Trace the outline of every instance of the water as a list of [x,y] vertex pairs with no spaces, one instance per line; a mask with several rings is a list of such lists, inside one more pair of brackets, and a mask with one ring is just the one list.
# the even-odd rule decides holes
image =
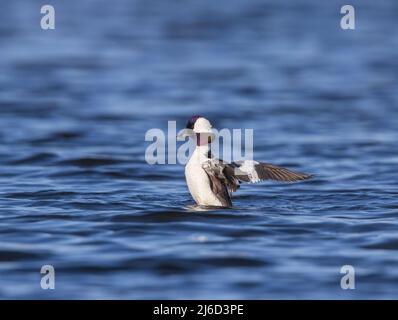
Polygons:
[[[56,31],[43,31],[39,27],[41,1],[3,1],[0,13],[0,298],[147,298],[251,298],[330,298],[345,299],[398,298],[398,222],[398,129],[398,6],[396,1],[350,1],[357,9],[356,31],[342,31],[339,26],[341,2],[290,1],[116,1],[54,1],[56,12]],[[234,199],[234,209],[196,211],[186,187],[182,165],[150,166],[145,162],[145,132],[151,128],[166,129],[168,120],[176,120],[181,128],[190,116],[198,113],[208,117],[217,128],[254,128],[255,159],[315,174],[315,180],[298,184],[265,183],[243,186]],[[40,289],[40,267],[46,264],[54,265],[56,272],[56,290]],[[351,264],[356,270],[356,290],[340,289],[340,267]]]

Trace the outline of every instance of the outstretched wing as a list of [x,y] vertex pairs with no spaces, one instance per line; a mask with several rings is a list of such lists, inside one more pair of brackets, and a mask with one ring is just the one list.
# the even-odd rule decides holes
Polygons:
[[228,165],[233,168],[235,177],[240,181],[245,182],[250,182],[254,183],[263,180],[271,180],[292,182],[310,179],[313,176],[308,174],[292,171],[288,169],[274,165],[265,163],[260,163],[255,161],[245,160],[246,161],[235,162]]
[[254,183],[263,180],[267,180],[286,181],[291,182],[310,179],[313,175],[292,171],[285,168],[269,164],[246,160],[244,161],[234,162],[230,164],[218,159],[211,158],[203,162],[202,166],[209,178],[211,188],[213,192],[221,202],[229,206],[231,205],[231,193],[234,192],[239,188],[240,182],[249,182]]

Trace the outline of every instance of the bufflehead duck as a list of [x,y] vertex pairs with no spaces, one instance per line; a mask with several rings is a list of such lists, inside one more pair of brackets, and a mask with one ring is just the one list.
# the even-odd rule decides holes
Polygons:
[[208,120],[203,117],[195,115],[189,120],[186,126],[190,135],[196,135],[196,141],[197,145],[185,168],[185,176],[189,190],[193,198],[198,205],[203,206],[232,207],[231,194],[239,188],[240,183],[245,182],[249,182],[254,183],[262,180],[293,181],[307,180],[313,176],[307,174],[296,172],[270,164],[247,160],[228,163],[212,157],[210,149],[210,144],[214,137],[211,124]]

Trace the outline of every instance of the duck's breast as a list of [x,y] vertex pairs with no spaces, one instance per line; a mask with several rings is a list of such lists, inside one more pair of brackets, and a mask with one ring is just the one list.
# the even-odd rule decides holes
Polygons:
[[210,181],[206,173],[200,164],[191,164],[189,162],[185,168],[185,175],[189,191],[197,204],[201,205],[212,206],[223,206],[223,205],[213,192],[211,188]]

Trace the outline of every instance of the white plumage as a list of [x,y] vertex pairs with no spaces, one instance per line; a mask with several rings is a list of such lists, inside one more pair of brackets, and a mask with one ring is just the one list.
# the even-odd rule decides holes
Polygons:
[[223,206],[222,202],[216,196],[211,189],[210,180],[206,172],[203,168],[203,164],[208,160],[207,155],[209,149],[208,146],[198,146],[195,150],[187,164],[185,168],[185,175],[189,191],[197,204],[205,206]]

